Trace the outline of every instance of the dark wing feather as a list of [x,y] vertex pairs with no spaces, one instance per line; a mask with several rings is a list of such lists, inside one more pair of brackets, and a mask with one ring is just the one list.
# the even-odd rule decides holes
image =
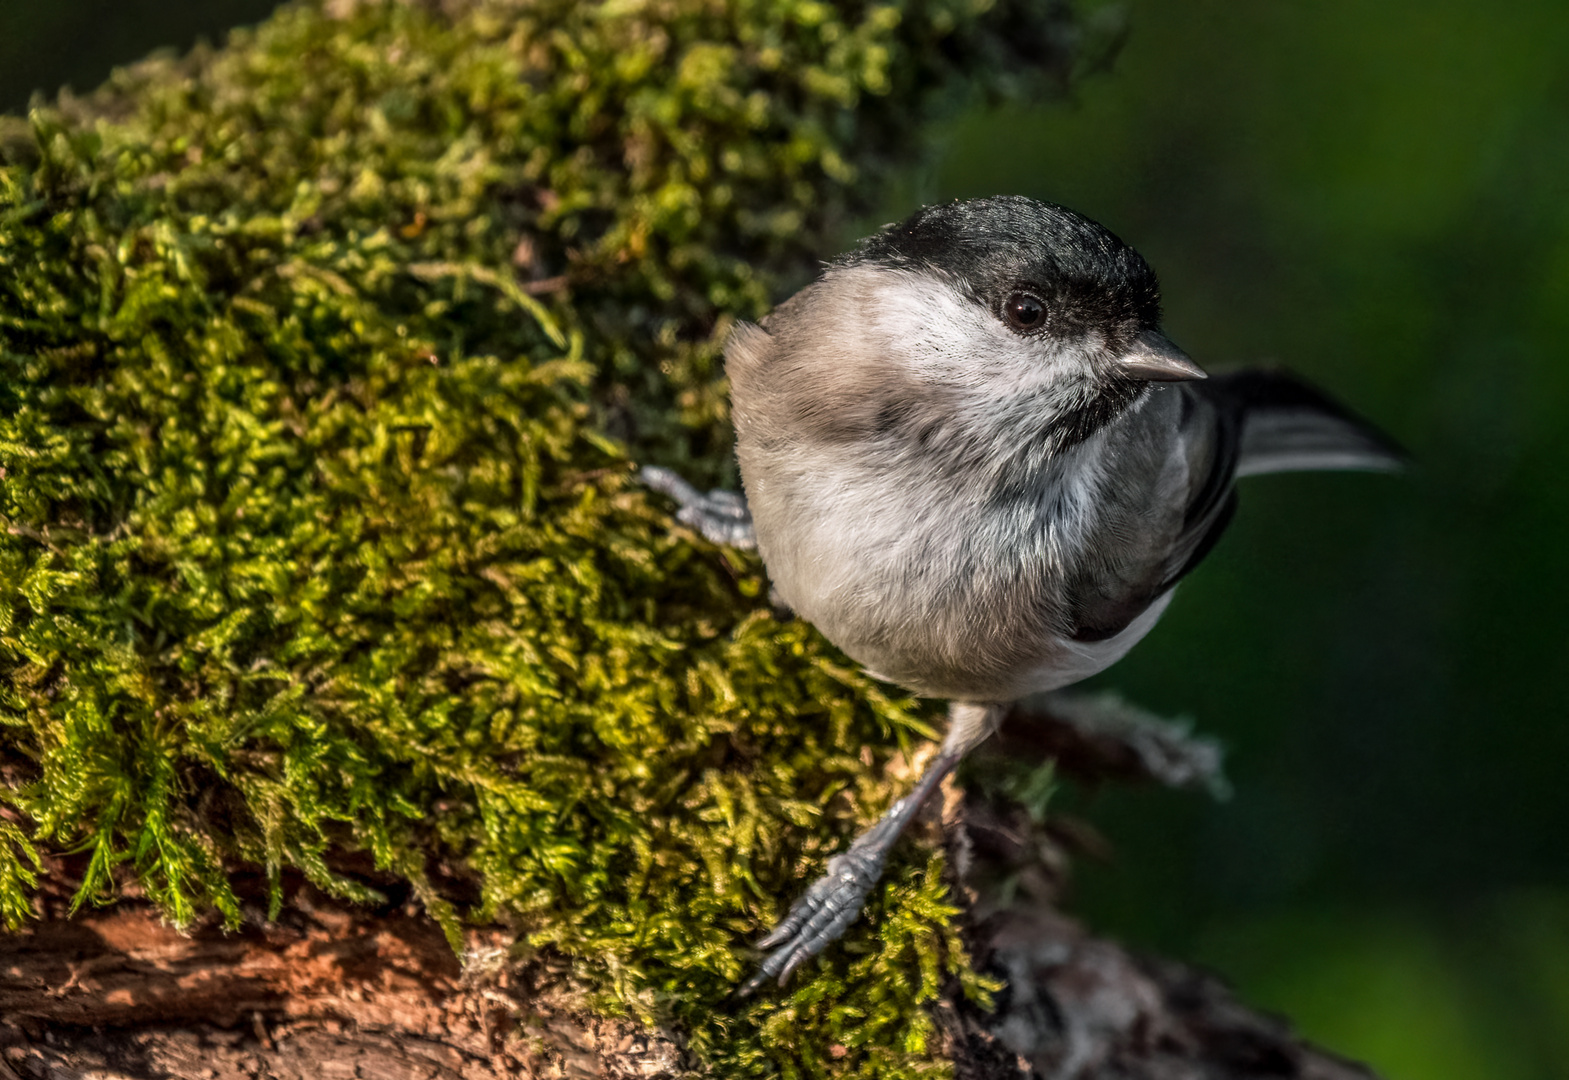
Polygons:
[[[1125,418],[1118,452],[1119,470],[1105,491],[1103,522],[1091,560],[1072,590],[1077,640],[1100,640],[1114,635],[1203,561],[1218,540],[1236,510],[1236,477],[1294,470],[1399,470],[1405,455],[1392,440],[1314,387],[1286,373],[1249,369],[1157,389],[1159,396]],[[1162,455],[1179,460],[1186,468],[1162,471]]]
[[1380,430],[1310,384],[1284,371],[1250,369],[1217,375],[1194,388],[1245,419],[1237,477],[1289,471],[1347,470],[1392,472],[1402,470],[1408,457],[1403,449]]
[[1080,573],[1070,590],[1075,640],[1092,641],[1113,637],[1192,569],[1216,543],[1236,508],[1233,478],[1241,449],[1242,427],[1240,414],[1190,390],[1192,383],[1156,387],[1148,401],[1118,422],[1110,434],[1109,458],[1116,465],[1101,488],[1095,532]]
[[1216,401],[1203,392],[1206,382],[1183,384],[1173,389],[1180,395],[1182,410],[1177,430],[1177,446],[1187,459],[1188,486],[1181,530],[1176,534],[1164,566],[1165,573],[1149,600],[1163,594],[1198,565],[1218,541],[1234,515],[1238,499],[1233,485],[1244,437],[1244,418],[1241,411]]

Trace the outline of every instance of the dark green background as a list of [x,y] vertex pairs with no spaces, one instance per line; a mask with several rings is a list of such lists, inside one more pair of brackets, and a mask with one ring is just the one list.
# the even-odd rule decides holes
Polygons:
[[[1207,366],[1275,359],[1311,376],[1389,428],[1417,457],[1410,477],[1300,476],[1248,481],[1237,523],[1146,643],[1101,681],[1154,709],[1188,716],[1229,744],[1236,797],[1223,805],[1163,792],[1109,791],[1075,800],[1117,844],[1116,864],[1084,868],[1079,906],[1124,937],[1217,966],[1255,1002],[1290,1013],[1310,1035],[1375,1065],[1393,1080],[1507,1080],[1569,1076],[1569,443],[1569,12],[1563,1],[1405,0],[1235,3],[1151,0],[1131,5],[1132,40],[1112,73],[1092,79],[1069,105],[967,118],[944,132],[937,165],[900,182],[888,218],[930,199],[1011,192],[1058,200],[1100,219],[1142,250],[1163,277],[1169,333]],[[0,5],[0,107],[22,108],[32,90],[95,86],[114,64],[266,14],[267,0],[169,3],[5,0]]]

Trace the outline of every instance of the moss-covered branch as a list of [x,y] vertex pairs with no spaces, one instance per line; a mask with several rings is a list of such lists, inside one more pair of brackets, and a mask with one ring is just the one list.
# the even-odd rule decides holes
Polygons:
[[248,897],[230,875],[236,865],[261,867],[274,913],[290,870],[339,896],[371,898],[376,882],[344,861],[359,852],[414,891],[456,942],[463,919],[509,922],[529,946],[567,956],[601,1007],[680,1022],[723,1075],[916,1075],[934,1067],[933,1026],[920,1006],[949,978],[985,994],[960,945],[936,853],[910,851],[855,934],[786,996],[703,1024],[749,963],[745,941],[890,793],[879,780],[884,762],[927,735],[927,713],[855,672],[809,628],[769,614],[760,567],[685,534],[628,478],[634,457],[722,478],[730,445],[717,347],[731,319],[754,316],[807,270],[912,152],[933,113],[979,96],[1032,94],[1063,82],[1076,36],[1065,9],[1051,0],[906,0],[831,5],[810,0],[487,0],[475,3],[294,4],[221,50],[126,71],[95,98],[38,108],[0,134],[0,916],[24,919],[42,856],[74,873],[77,903],[104,903],[132,884],[180,923],[214,907],[235,924]]

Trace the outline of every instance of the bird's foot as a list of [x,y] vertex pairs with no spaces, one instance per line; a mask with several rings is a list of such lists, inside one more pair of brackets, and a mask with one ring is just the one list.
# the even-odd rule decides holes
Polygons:
[[847,851],[830,859],[824,876],[815,881],[776,928],[757,947],[772,950],[740,992],[745,997],[770,978],[777,978],[781,986],[796,968],[837,940],[858,916],[871,890],[882,874],[887,857],[904,829],[969,748],[995,726],[985,719],[1001,713],[996,708],[955,704],[953,708],[959,742],[948,746],[931,761],[910,793],[894,803],[879,821],[858,836]]
[[644,466],[639,476],[643,484],[672,498],[678,503],[677,520],[694,528],[710,541],[746,550],[756,549],[756,541],[751,516],[744,497],[739,493],[720,489],[712,490],[704,495],[673,471],[659,466]]
[[742,996],[749,995],[770,978],[776,978],[782,986],[796,968],[838,939],[859,915],[871,890],[881,875],[889,844],[858,844],[829,860],[827,870],[792,907],[787,915],[757,946],[770,951],[756,973],[740,991]]

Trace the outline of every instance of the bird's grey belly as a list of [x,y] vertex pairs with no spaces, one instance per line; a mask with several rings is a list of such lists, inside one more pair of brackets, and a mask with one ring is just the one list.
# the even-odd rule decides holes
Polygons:
[[[839,513],[794,516],[772,531],[765,520],[758,521],[760,548],[779,592],[795,611],[818,627],[832,642],[874,674],[926,696],[976,702],[1000,702],[1066,686],[1102,671],[1120,658],[1153,627],[1170,598],[1163,594],[1118,634],[1091,643],[1072,639],[1072,599],[1051,555],[1051,546],[1015,538],[1001,542],[974,513],[925,515],[926,528],[912,527],[918,515],[907,512],[862,517],[858,528]],[[903,521],[903,529],[883,529],[887,521]],[[820,528],[802,527],[803,520],[825,523]]]
[[971,634],[962,627],[933,625],[925,633],[912,626],[894,634],[858,634],[852,627],[840,638],[828,627],[820,627],[828,637],[872,674],[926,696],[976,702],[1007,702],[1032,694],[1065,687],[1095,675],[1118,661],[1153,628],[1172,598],[1168,590],[1121,631],[1106,639],[1084,642],[1035,625],[1016,625],[1007,634]]

